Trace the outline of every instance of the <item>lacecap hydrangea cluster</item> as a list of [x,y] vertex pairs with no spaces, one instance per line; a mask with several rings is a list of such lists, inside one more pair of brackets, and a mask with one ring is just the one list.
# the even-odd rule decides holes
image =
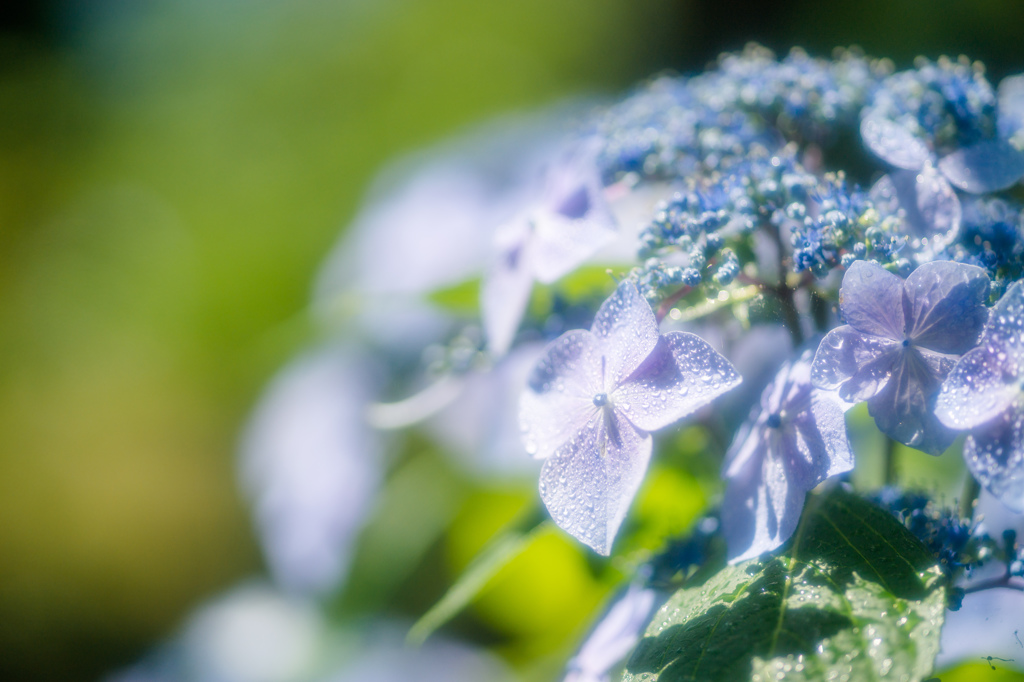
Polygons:
[[[795,530],[807,491],[855,466],[843,412],[863,401],[881,431],[893,440],[932,455],[942,454],[962,431],[968,433],[963,457],[984,488],[1013,510],[1024,512],[1024,284],[1018,284],[1024,237],[1014,189],[1024,172],[1024,76],[1010,76],[993,88],[980,65],[963,59],[921,60],[904,72],[853,51],[839,51],[833,60],[814,59],[797,50],[781,60],[754,46],[696,77],[658,77],[618,103],[582,117],[560,156],[551,159],[537,201],[498,232],[496,256],[483,281],[483,321],[492,357],[506,353],[519,329],[533,280],[548,284],[573,271],[611,243],[633,240],[636,262],[611,274],[621,281],[596,312],[591,330],[568,330],[546,347],[522,394],[519,415],[526,452],[542,460],[540,495],[557,524],[602,554],[608,554],[653,453],[651,434],[696,412],[739,386],[744,378],[726,356],[694,333],[670,329],[676,320],[692,321],[711,308],[728,308],[748,328],[780,323],[788,329],[793,349],[734,438],[721,470],[726,482],[721,521],[732,561],[744,560],[779,548]],[[875,165],[872,173],[854,179],[839,164],[853,154]],[[630,202],[647,205],[648,215],[627,225],[621,218]]]
[[[721,502],[690,539],[679,539],[654,558],[573,663],[575,679],[598,679],[637,635],[652,608],[651,590],[666,576],[697,567],[717,541],[733,564],[773,553],[794,536],[809,492],[854,470],[858,457],[847,430],[847,412],[860,402],[886,438],[932,457],[946,452],[962,433],[965,465],[988,498],[1018,521],[1024,511],[1024,195],[1024,74],[991,84],[980,64],[964,59],[919,60],[906,70],[848,49],[822,60],[795,49],[784,58],[754,45],[691,77],[665,75],[647,82],[619,101],[595,107],[575,105],[529,122],[487,127],[454,148],[416,160],[387,178],[328,263],[316,287],[315,309],[345,331],[342,346],[305,360],[278,388],[310,398],[287,415],[271,401],[253,431],[244,471],[272,567],[281,583],[302,591],[326,593],[343,578],[349,548],[384,473],[378,460],[338,464],[391,446],[384,432],[420,427],[473,470],[492,475],[538,475],[539,496],[554,523],[599,554],[609,556],[667,430],[698,421],[723,442]],[[951,582],[994,560],[1006,569],[991,584],[1024,590],[1024,556],[1014,533],[987,532],[983,522],[942,510],[935,500],[889,489],[876,497],[938,557]],[[342,430],[321,397],[322,393],[350,417]]]

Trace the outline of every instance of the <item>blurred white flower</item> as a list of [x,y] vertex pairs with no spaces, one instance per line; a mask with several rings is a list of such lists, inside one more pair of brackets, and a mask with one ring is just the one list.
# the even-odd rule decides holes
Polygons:
[[328,592],[342,581],[349,565],[351,547],[371,507],[381,479],[380,445],[375,433],[366,425],[364,413],[373,390],[366,360],[344,349],[326,349],[297,359],[274,380],[255,411],[243,439],[240,465],[242,484],[252,502],[257,525],[270,571],[278,583],[287,590],[312,594]]
[[539,472],[540,464],[526,453],[521,441],[517,408],[519,397],[545,346],[541,341],[521,345],[499,360],[490,369],[469,374],[463,378],[458,396],[427,423],[429,429],[447,449],[452,450],[473,471],[487,475],[533,475]]
[[512,679],[507,669],[492,656],[469,645],[436,637],[417,649],[403,643],[407,624],[376,620],[360,624],[359,628],[341,629],[331,626],[311,601],[287,595],[264,583],[243,584],[199,607],[188,619],[179,635],[134,666],[108,677],[108,682],[405,682],[508,682]]
[[337,668],[336,672],[322,678],[322,682],[510,682],[513,678],[504,665],[484,651],[466,644],[434,636],[420,647],[413,647],[404,643],[405,627],[379,622],[371,625],[360,646],[360,653]]

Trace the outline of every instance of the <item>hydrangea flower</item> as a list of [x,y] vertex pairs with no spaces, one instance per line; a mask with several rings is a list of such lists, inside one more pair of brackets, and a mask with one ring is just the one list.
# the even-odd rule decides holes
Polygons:
[[931,454],[941,454],[952,442],[956,433],[939,421],[932,411],[939,388],[960,355],[975,347],[989,313],[984,304],[989,294],[989,278],[983,269],[966,264],[941,261],[925,263],[904,280],[874,264],[858,260],[846,271],[840,291],[840,309],[847,323],[827,333],[815,355],[810,379],[817,387],[837,391],[846,402],[867,402],[869,411],[881,431],[898,441]]
[[722,505],[722,525],[730,559],[734,563],[750,559],[777,548],[790,538],[798,524],[807,492],[828,478],[853,469],[854,459],[847,436],[844,415],[849,406],[833,392],[815,388],[810,382],[813,353],[807,349],[797,359],[784,365],[773,382],[765,388],[748,421],[737,434],[726,456],[723,472],[727,485]]
[[944,383],[936,404],[936,414],[939,420],[952,429],[971,429],[964,446],[964,457],[971,471],[981,484],[1008,507],[1018,512],[1024,512],[1024,359],[1024,284],[1018,282],[1009,289],[995,306],[979,346],[962,357]]
[[911,247],[926,259],[957,237],[963,211],[953,186],[970,193],[985,193],[1007,188],[1024,176],[1024,152],[1010,140],[1020,131],[1024,110],[1024,78],[1009,77],[1000,84],[998,98],[980,70],[968,63],[941,59],[937,64],[923,60],[916,69],[895,74],[884,81],[871,106],[865,110],[860,131],[865,144],[875,155],[898,169],[881,178],[871,190],[871,197],[883,214],[900,215],[911,240]]
[[486,276],[481,291],[482,314],[490,351],[495,356],[503,356],[511,344],[527,305],[533,282],[551,283],[568,273],[617,237],[613,215],[603,196],[603,188],[595,160],[597,149],[592,142],[583,142],[549,168],[540,200],[495,233],[496,255]]
[[366,358],[353,352],[329,349],[298,359],[277,377],[256,409],[243,439],[240,462],[242,485],[253,503],[255,519],[269,567],[277,583],[289,591],[313,595],[327,593],[343,580],[349,568],[353,544],[369,514],[382,478],[381,443],[364,418],[365,405],[374,392]]
[[920,169],[893,171],[883,176],[873,185],[868,194],[871,201],[881,215],[898,217],[903,231],[909,241],[910,249],[922,260],[928,260],[937,251],[954,241],[960,233],[963,209],[955,191],[931,162],[925,162]]
[[1024,157],[1018,137],[1024,118],[1024,79],[1019,76],[1004,79],[997,94],[985,78],[982,70],[969,62],[940,59],[936,64],[922,59],[917,69],[897,73],[884,81],[862,118],[861,135],[868,148],[883,160],[900,169],[919,171],[934,166],[943,177],[961,190],[972,193],[992,192],[1010,187],[1024,176]]
[[741,379],[729,362],[698,336],[680,331],[661,335],[651,307],[630,282],[624,280],[599,309],[591,329],[569,331],[550,344],[531,375],[520,401],[520,420],[526,452],[545,460],[541,471],[540,494],[556,524],[601,554],[608,554],[617,531],[644,476],[652,449],[651,432],[670,425],[740,383]]

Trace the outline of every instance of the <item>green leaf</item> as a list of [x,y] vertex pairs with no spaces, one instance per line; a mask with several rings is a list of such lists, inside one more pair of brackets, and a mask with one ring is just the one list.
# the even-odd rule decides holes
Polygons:
[[933,556],[900,524],[886,512],[852,494],[836,489],[830,493],[811,497],[789,548],[779,556],[725,567],[700,585],[689,585],[677,591],[656,614],[626,667],[625,681],[668,682],[687,680],[705,682],[747,680],[923,680],[929,676],[937,653],[946,600],[943,577]]
[[412,627],[407,636],[407,641],[415,646],[421,644],[434,632],[458,614],[474,599],[501,568],[527,548],[539,531],[547,526],[547,517],[539,506],[528,513],[491,541],[470,564],[436,604],[427,611]]
[[457,315],[473,316],[479,313],[479,300],[480,278],[472,278],[449,287],[437,290],[428,295],[428,300],[445,310]]

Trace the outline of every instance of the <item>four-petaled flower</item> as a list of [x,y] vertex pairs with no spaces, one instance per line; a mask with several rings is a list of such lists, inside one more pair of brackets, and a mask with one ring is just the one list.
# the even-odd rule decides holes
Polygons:
[[847,324],[830,331],[820,344],[813,362],[810,381],[819,388],[834,390],[847,402],[867,401],[869,410],[880,430],[899,442],[932,454],[940,454],[952,443],[956,433],[937,420],[932,410],[939,387],[961,355],[975,346],[989,314],[985,303],[990,287],[988,275],[979,267],[947,261],[930,262],[919,267],[905,281],[874,264],[858,260],[847,270],[840,292],[840,307]]
[[[1018,182],[1024,174],[1024,134],[1024,76],[1012,76],[1001,81],[996,99],[984,78],[974,84],[977,111],[962,111],[949,122],[965,144],[952,149],[935,138],[941,134],[948,135],[950,126],[931,121],[940,130],[931,130],[921,124],[920,116],[932,121],[932,117],[910,106],[911,112],[905,110],[909,102],[901,101],[900,88],[884,84],[874,106],[867,109],[861,124],[861,136],[869,150],[897,169],[879,179],[871,191],[871,198],[883,213],[900,214],[914,250],[929,258],[956,238],[961,225],[962,207],[952,185],[966,192],[980,194],[1004,189]],[[969,80],[945,89],[944,98],[958,93],[966,99],[963,88]],[[915,77],[914,71],[894,75],[893,80],[907,82]],[[943,111],[955,111],[960,103],[946,101]],[[925,70],[934,75],[943,71],[929,65]],[[986,117],[995,114],[994,130]],[[887,88],[896,90],[896,96],[886,92]],[[934,100],[938,92],[930,92]]]
[[534,279],[548,285],[570,272],[617,237],[615,220],[605,200],[596,162],[597,149],[593,141],[585,142],[562,157],[547,170],[543,188],[537,201],[514,219],[498,229],[495,234],[495,254],[481,289],[482,316],[491,354],[500,357],[506,353],[512,342],[526,308]]
[[963,356],[944,383],[936,403],[936,414],[940,421],[951,428],[971,430],[964,444],[964,457],[970,470],[982,485],[1007,506],[1017,512],[1024,512],[1024,386],[1024,283],[1017,282],[1007,291],[993,310],[979,346]]
[[764,391],[749,420],[737,434],[727,454],[723,471],[727,486],[722,506],[722,524],[730,561],[734,563],[752,558],[777,548],[790,538],[797,527],[807,492],[829,477],[851,470],[854,464],[854,458],[847,436],[844,415],[849,406],[833,392],[814,388],[810,382],[812,351],[807,350],[795,361],[786,363]]
[[623,282],[600,308],[590,331],[578,330],[567,332],[550,344],[532,374],[520,402],[520,423],[527,452],[544,460],[539,491],[555,523],[601,554],[608,554],[617,531],[644,476],[652,449],[651,433],[691,413],[742,381],[730,363],[698,336],[678,331],[660,335],[654,313],[632,283]]
[[[952,149],[937,138],[948,133],[948,126],[932,121],[940,130],[923,126],[917,112],[903,111],[909,103],[894,100],[887,91],[891,87],[884,84],[873,106],[866,109],[860,131],[866,146],[881,159],[898,168],[913,171],[927,170],[936,176],[934,182],[945,184],[945,180],[963,191],[978,194],[1003,190],[1017,183],[1024,175],[1024,154],[1021,150],[1020,132],[1024,127],[1024,74],[1006,78],[1001,82],[995,98],[986,82],[983,87],[984,95],[979,94],[978,111],[964,111],[949,120],[962,143]],[[913,72],[903,72],[890,78],[897,80],[913,76]],[[984,119],[995,114],[995,129]]]

